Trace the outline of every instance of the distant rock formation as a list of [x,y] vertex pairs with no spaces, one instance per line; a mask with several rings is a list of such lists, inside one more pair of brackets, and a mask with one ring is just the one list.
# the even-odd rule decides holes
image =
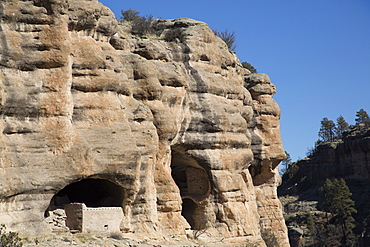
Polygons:
[[[327,178],[343,178],[347,180],[354,180],[366,182],[370,182],[370,128],[366,128],[363,125],[353,126],[351,130],[344,133],[343,138],[330,142],[324,142],[316,147],[312,155],[304,159],[300,160],[296,164],[298,168],[292,179],[284,179],[283,184],[279,189],[282,193],[286,193],[290,190],[296,190],[297,185],[300,191],[301,190],[300,186],[304,186],[304,188],[310,188],[313,186],[321,186]],[[299,183],[301,179],[303,183]]]
[[85,203],[89,207],[122,207],[124,215],[121,231],[157,236],[166,235],[184,235],[186,229],[199,230],[206,229],[208,236],[239,237],[264,245],[264,241],[274,239],[275,246],[288,246],[287,232],[276,190],[279,180],[277,164],[284,158],[279,129],[280,108],[272,98],[276,90],[267,75],[251,73],[242,67],[236,55],[229,51],[226,44],[212,32],[205,23],[189,19],[160,20],[155,23],[156,34],[139,37],[132,35],[118,23],[110,10],[94,0],[40,0],[26,1],[1,1],[0,45],[1,49],[0,72],[0,211],[0,222],[24,235],[49,233],[51,229],[46,220],[52,210],[63,209],[64,205],[75,202]]
[[[283,182],[278,191],[285,206],[285,210],[287,223],[294,227],[299,223],[300,227],[305,226],[305,219],[307,212],[314,216],[324,218],[326,214],[317,207],[317,203],[322,200],[322,196],[319,192],[319,188],[323,185],[326,179],[343,178],[346,182],[353,194],[351,198],[355,201],[355,207],[359,213],[354,215],[357,227],[355,230],[357,234],[362,235],[360,240],[361,246],[369,246],[370,242],[370,211],[369,207],[370,195],[370,128],[362,124],[358,124],[343,134],[343,138],[330,142],[326,142],[316,147],[311,156],[301,160],[294,164],[295,168],[287,172],[283,177]],[[291,200],[295,195],[299,200]],[[305,236],[309,235],[306,231]]]

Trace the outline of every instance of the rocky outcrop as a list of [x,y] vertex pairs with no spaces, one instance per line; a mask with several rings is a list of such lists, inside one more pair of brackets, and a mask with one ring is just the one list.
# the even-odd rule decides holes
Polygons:
[[216,37],[205,23],[189,19],[159,20],[154,24],[156,33],[142,37],[133,36],[116,21],[111,11],[96,1],[59,0],[31,1],[8,0],[0,2],[1,24],[0,96],[1,100],[0,179],[0,222],[25,235],[48,233],[51,228],[45,219],[52,211],[72,202],[82,202],[91,207],[121,206],[125,217],[120,226],[122,231],[156,236],[167,235],[184,235],[186,229],[205,230],[209,236],[238,237],[264,245],[262,238],[274,239],[276,246],[288,246],[287,233],[276,191],[278,182],[277,165],[284,157],[279,131],[279,107],[272,98],[275,90],[267,75],[252,74],[241,66],[238,59],[220,38]]
[[330,142],[326,142],[319,145],[313,150],[312,155],[304,159],[298,161],[296,165],[296,171],[290,179],[288,179],[288,175],[284,181],[283,186],[278,189],[283,193],[287,193],[289,188],[292,192],[297,189],[301,191],[307,188],[321,186],[327,178],[343,178],[347,180],[362,182],[366,183],[370,181],[370,129],[362,125],[356,125],[358,126],[353,126],[351,130],[344,133],[343,138]]

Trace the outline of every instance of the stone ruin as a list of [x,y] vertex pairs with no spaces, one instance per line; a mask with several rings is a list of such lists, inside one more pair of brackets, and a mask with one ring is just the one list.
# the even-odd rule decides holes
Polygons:
[[110,232],[112,233],[120,231],[120,226],[123,219],[123,212],[121,207],[102,207],[94,208],[88,207],[83,203],[71,203],[66,206],[65,209],[67,217],[66,220],[66,226],[71,230],[76,230],[82,232]]
[[27,236],[51,234],[50,217],[55,216],[57,221],[66,218],[61,212],[72,203],[84,203],[88,209],[80,209],[87,215],[89,208],[120,207],[123,213],[119,231],[150,236],[166,236],[185,235],[185,229],[206,229],[208,236],[229,238],[240,237],[264,245],[273,238],[277,246],[288,246],[287,232],[276,190],[280,180],[276,167],[285,156],[280,137],[279,126],[280,109],[272,97],[277,90],[266,74],[252,74],[242,67],[239,60],[205,23],[185,18],[173,20],[157,20],[153,25],[157,34],[139,37],[132,35],[125,25],[119,24],[110,10],[95,0],[6,0],[0,2],[0,53],[0,222],[6,224],[8,228]]
[[[71,230],[81,232],[119,232],[124,217],[122,207],[124,197],[123,188],[107,180],[95,179],[85,179],[78,182],[70,184],[54,195],[47,210],[44,212],[45,218],[49,218],[49,223],[53,232],[67,231]],[[61,216],[56,218],[51,215],[56,215]]]

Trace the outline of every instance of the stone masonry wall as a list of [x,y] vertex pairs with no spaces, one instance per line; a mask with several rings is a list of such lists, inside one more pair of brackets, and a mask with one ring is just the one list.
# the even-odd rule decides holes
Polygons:
[[66,221],[66,225],[69,229],[73,230],[77,230],[83,232],[119,232],[121,223],[123,219],[123,213],[121,207],[110,207],[88,208],[84,203],[73,203],[66,205],[65,209],[67,217]]

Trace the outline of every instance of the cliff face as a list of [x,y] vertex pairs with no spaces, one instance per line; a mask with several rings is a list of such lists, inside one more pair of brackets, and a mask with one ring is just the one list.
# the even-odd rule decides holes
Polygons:
[[287,224],[296,227],[300,227],[305,230],[306,244],[312,244],[312,233],[303,227],[306,223],[307,212],[315,217],[315,222],[322,220],[326,221],[326,214],[318,206],[318,202],[322,201],[322,196],[319,192],[319,188],[325,183],[326,179],[343,178],[346,182],[352,194],[351,199],[354,200],[357,213],[353,215],[355,219],[356,228],[354,230],[355,234],[359,236],[359,242],[360,246],[370,246],[370,241],[369,234],[370,230],[369,226],[370,212],[369,208],[370,192],[370,128],[361,124],[354,127],[349,131],[344,133],[344,137],[340,140],[324,143],[318,146],[311,156],[297,162],[295,166],[295,171],[291,173],[291,177],[289,177],[289,170],[283,177],[283,182],[279,189],[279,195],[284,204],[285,214]]
[[[318,146],[311,156],[297,162],[297,171],[291,179],[292,180],[284,179],[283,186],[279,189],[283,193],[287,193],[286,188],[289,187],[292,192],[297,189],[321,186],[327,178],[343,178],[350,181],[354,181],[368,183],[370,182],[370,129],[360,125],[352,128],[352,130],[344,133],[344,137],[340,140],[324,143]],[[296,184],[292,188],[292,184]]]
[[266,75],[252,74],[241,66],[235,54],[229,52],[227,46],[203,23],[189,19],[161,20],[154,24],[158,34],[140,38],[132,35],[123,26],[118,24],[110,10],[96,1],[59,0],[27,1],[7,0],[0,3],[1,20],[0,103],[1,108],[0,171],[0,221],[12,229],[27,234],[50,232],[51,228],[45,219],[53,210],[71,202],[83,202],[91,206],[121,206],[125,216],[121,224],[121,231],[157,235],[185,234],[185,229],[196,230],[206,228],[208,235],[230,237],[247,236],[249,240],[262,242],[261,233],[266,238],[273,239],[281,246],[287,246],[286,229],[276,191],[278,180],[277,165],[284,157],[279,130],[279,107],[272,98],[276,90]]

